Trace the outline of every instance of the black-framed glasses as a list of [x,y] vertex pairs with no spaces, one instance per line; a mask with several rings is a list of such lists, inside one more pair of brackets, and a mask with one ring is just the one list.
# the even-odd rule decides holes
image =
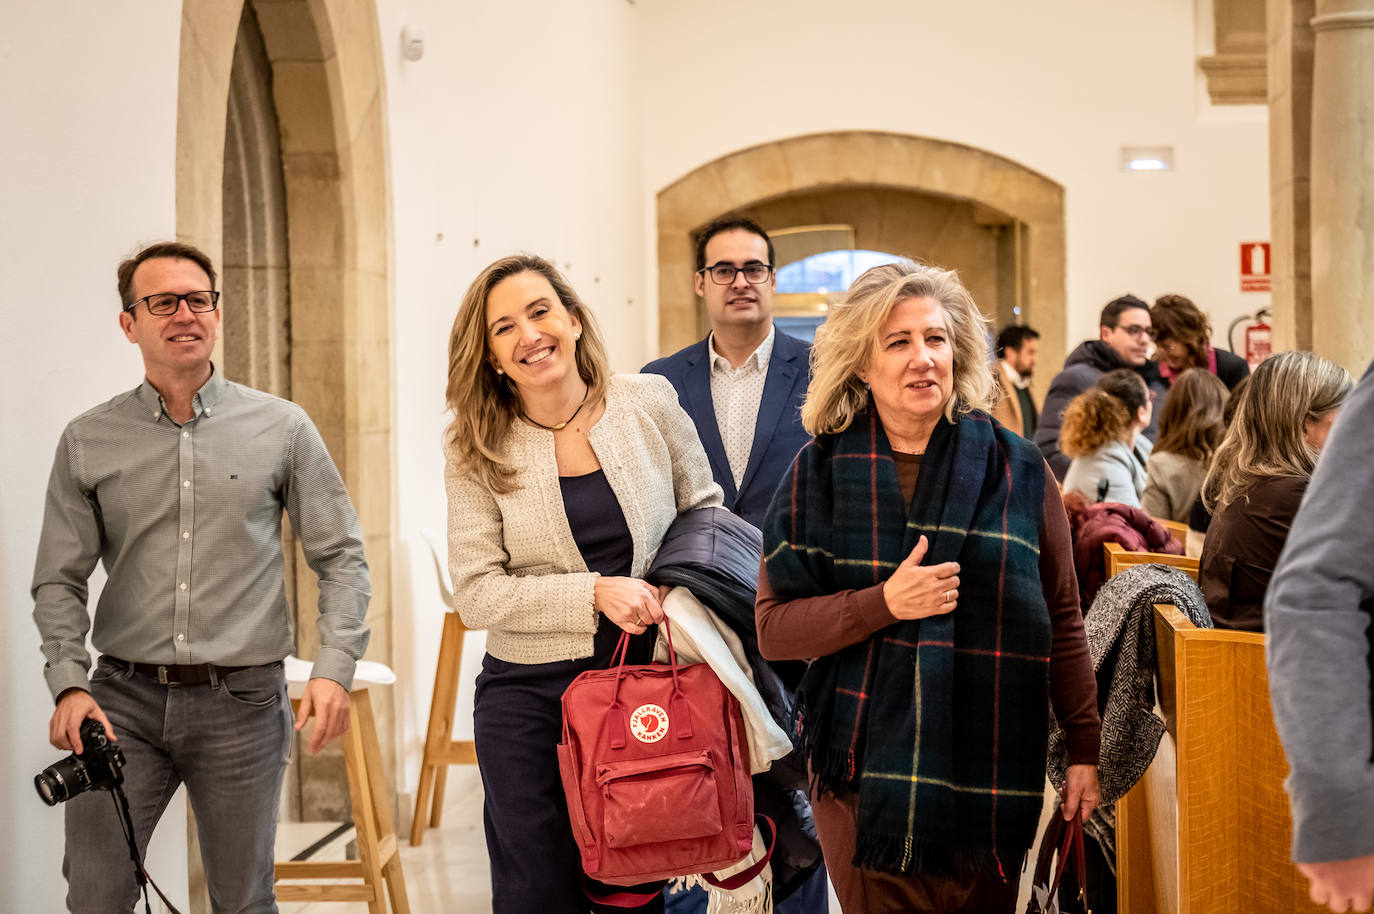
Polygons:
[[168,293],[158,293],[144,297],[126,307],[124,311],[132,311],[141,303],[146,303],[150,315],[165,316],[173,314],[179,309],[181,301],[185,301],[189,310],[196,313],[210,312],[216,309],[220,295],[218,291],[205,290],[189,292],[184,294]]
[[705,268],[697,272],[703,272],[709,275],[713,283],[720,285],[731,285],[738,274],[743,273],[747,282],[754,284],[759,284],[765,282],[773,271],[772,265],[755,262],[741,267],[737,267],[731,264],[721,263]]

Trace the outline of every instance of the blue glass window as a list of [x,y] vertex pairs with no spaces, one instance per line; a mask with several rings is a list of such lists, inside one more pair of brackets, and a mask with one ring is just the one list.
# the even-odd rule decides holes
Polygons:
[[872,267],[892,262],[899,258],[892,254],[868,250],[837,250],[815,254],[777,269],[777,292],[783,294],[806,293],[818,293],[823,294],[844,292],[858,276]]

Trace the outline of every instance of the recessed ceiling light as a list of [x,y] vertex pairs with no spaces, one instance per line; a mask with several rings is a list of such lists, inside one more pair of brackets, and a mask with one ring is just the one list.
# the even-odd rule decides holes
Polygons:
[[1122,147],[1122,169],[1129,171],[1163,171],[1172,170],[1173,164],[1173,147]]

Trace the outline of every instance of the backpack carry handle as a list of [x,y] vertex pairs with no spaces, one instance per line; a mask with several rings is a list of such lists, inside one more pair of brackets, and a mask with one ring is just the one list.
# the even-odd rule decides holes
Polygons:
[[[611,707],[619,706],[618,697],[620,685],[628,652],[629,641],[631,636],[628,632],[622,632],[611,662],[616,665],[617,672],[614,689],[612,695]],[[678,678],[678,668],[676,654],[672,644],[671,627],[666,615],[662,623],[667,638],[669,649],[669,659],[673,680],[673,688],[675,698],[680,692],[680,686]]]
[[[619,702],[619,693],[631,635],[623,631],[611,661],[616,667],[616,677],[611,699],[607,712],[606,725],[609,743],[612,748],[619,749],[626,747],[625,721],[623,713],[614,713],[623,710]],[[690,711],[681,691],[676,653],[672,643],[671,626],[665,615],[662,625],[668,641],[670,667],[673,679],[673,692],[669,702],[669,715],[676,723],[677,739],[692,739],[694,732]]]

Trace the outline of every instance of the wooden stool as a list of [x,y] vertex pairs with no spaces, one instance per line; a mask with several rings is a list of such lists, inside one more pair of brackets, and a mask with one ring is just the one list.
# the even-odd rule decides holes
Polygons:
[[453,595],[435,538],[429,531],[424,531],[434,560],[441,598],[447,607],[444,620],[416,802],[410,837],[411,846],[419,846],[422,842],[427,820],[430,827],[440,827],[448,766],[455,764],[477,764],[474,741],[469,740],[457,741],[452,739],[455,710],[460,681],[460,666],[466,629],[454,608]]
[[[350,692],[350,724],[342,739],[359,856],[359,861],[280,861],[275,864],[276,896],[282,902],[317,901],[333,902],[362,901],[367,903],[370,914],[387,914],[382,889],[384,881],[394,914],[409,914],[410,910],[390,805],[392,796],[386,786],[369,694],[365,688]],[[362,884],[306,884],[282,882],[289,880],[360,878]],[[299,707],[299,699],[292,699],[293,710]]]

